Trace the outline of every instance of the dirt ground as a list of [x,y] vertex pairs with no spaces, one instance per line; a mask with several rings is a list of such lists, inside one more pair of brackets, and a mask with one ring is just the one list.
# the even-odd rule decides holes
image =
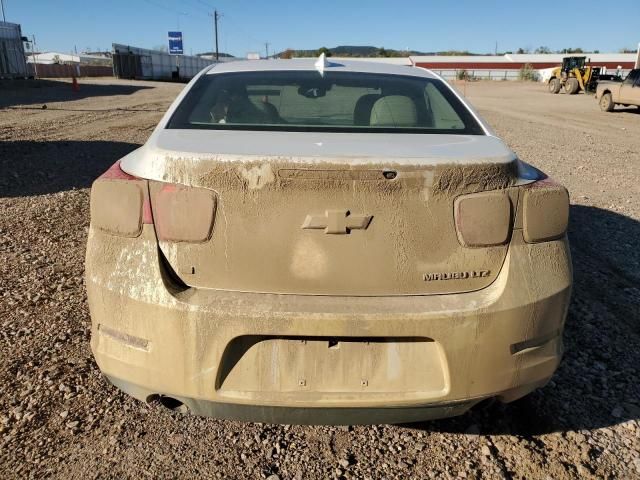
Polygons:
[[509,479],[640,478],[640,135],[640,110],[628,109],[609,114],[601,112],[592,96],[549,95],[542,85],[511,82],[479,82],[459,86],[519,156],[568,186],[572,199],[570,234],[576,283],[565,332],[566,355],[551,384],[515,404],[497,405],[453,419],[401,426],[315,427],[251,424],[185,416],[133,400],[106,383],[98,370],[89,351],[89,318],[83,281],[84,250],[89,220],[89,188],[92,181],[118,158],[143,143],[182,85],[107,79],[81,82],[81,92],[73,94],[68,83],[51,81],[38,88],[24,84],[0,86],[0,478],[267,478],[274,479],[367,478],[505,478]]

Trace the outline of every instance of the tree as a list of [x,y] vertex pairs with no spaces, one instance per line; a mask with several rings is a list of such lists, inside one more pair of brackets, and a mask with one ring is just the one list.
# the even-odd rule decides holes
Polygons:
[[332,55],[331,51],[327,48],[323,46],[319,50],[318,48],[317,55],[319,56],[323,53],[324,53],[326,57],[331,57]]
[[378,57],[389,57],[390,55],[390,53],[383,47],[382,47],[378,49],[377,54]]
[[516,52],[516,54],[526,54],[530,53],[530,50],[528,48],[524,48],[520,47]]
[[585,53],[584,52],[582,48],[578,47],[579,48],[567,48],[563,49],[560,53],[566,54],[583,53]]
[[449,56],[469,56],[474,54],[466,50],[447,50],[449,51],[444,51],[438,52],[438,55]]
[[541,47],[536,48],[534,53],[539,54],[548,54],[552,53],[549,47],[543,46],[539,46]]
[[280,58],[283,59],[289,59],[293,58],[295,53],[293,49],[288,48],[288,49],[281,53]]

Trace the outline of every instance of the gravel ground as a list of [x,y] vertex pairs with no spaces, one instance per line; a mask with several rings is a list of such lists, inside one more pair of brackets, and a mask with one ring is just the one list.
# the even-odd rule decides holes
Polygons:
[[92,358],[89,346],[90,323],[83,280],[84,251],[89,219],[89,183],[117,159],[143,142],[182,85],[108,80],[82,81],[80,94],[72,94],[68,82],[45,82],[37,89],[24,84],[0,85],[0,440],[0,477],[5,478],[103,478],[182,477],[301,479],[332,478],[506,478],[521,479],[608,478],[640,478],[640,222],[640,112],[632,109],[609,114],[600,112],[592,96],[548,95],[542,85],[506,82],[472,83],[460,87],[518,154],[569,187],[572,197],[570,233],[575,272],[575,289],[565,331],[566,356],[551,384],[515,404],[494,406],[453,419],[404,426],[314,427],[251,424],[185,416],[138,402],[118,392],[103,379]]

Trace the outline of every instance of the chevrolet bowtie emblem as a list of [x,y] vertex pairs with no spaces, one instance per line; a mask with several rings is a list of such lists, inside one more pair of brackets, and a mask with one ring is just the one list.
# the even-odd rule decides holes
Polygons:
[[326,210],[324,215],[307,215],[302,226],[303,229],[324,229],[325,234],[348,234],[353,229],[366,229],[370,223],[373,217],[369,215],[352,214],[347,210]]

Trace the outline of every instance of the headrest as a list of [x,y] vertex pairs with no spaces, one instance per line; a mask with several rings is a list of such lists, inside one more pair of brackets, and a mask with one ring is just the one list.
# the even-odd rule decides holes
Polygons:
[[390,95],[381,98],[374,103],[372,110],[370,120],[370,126],[412,127],[417,125],[417,111],[414,103],[408,96],[394,95]]

